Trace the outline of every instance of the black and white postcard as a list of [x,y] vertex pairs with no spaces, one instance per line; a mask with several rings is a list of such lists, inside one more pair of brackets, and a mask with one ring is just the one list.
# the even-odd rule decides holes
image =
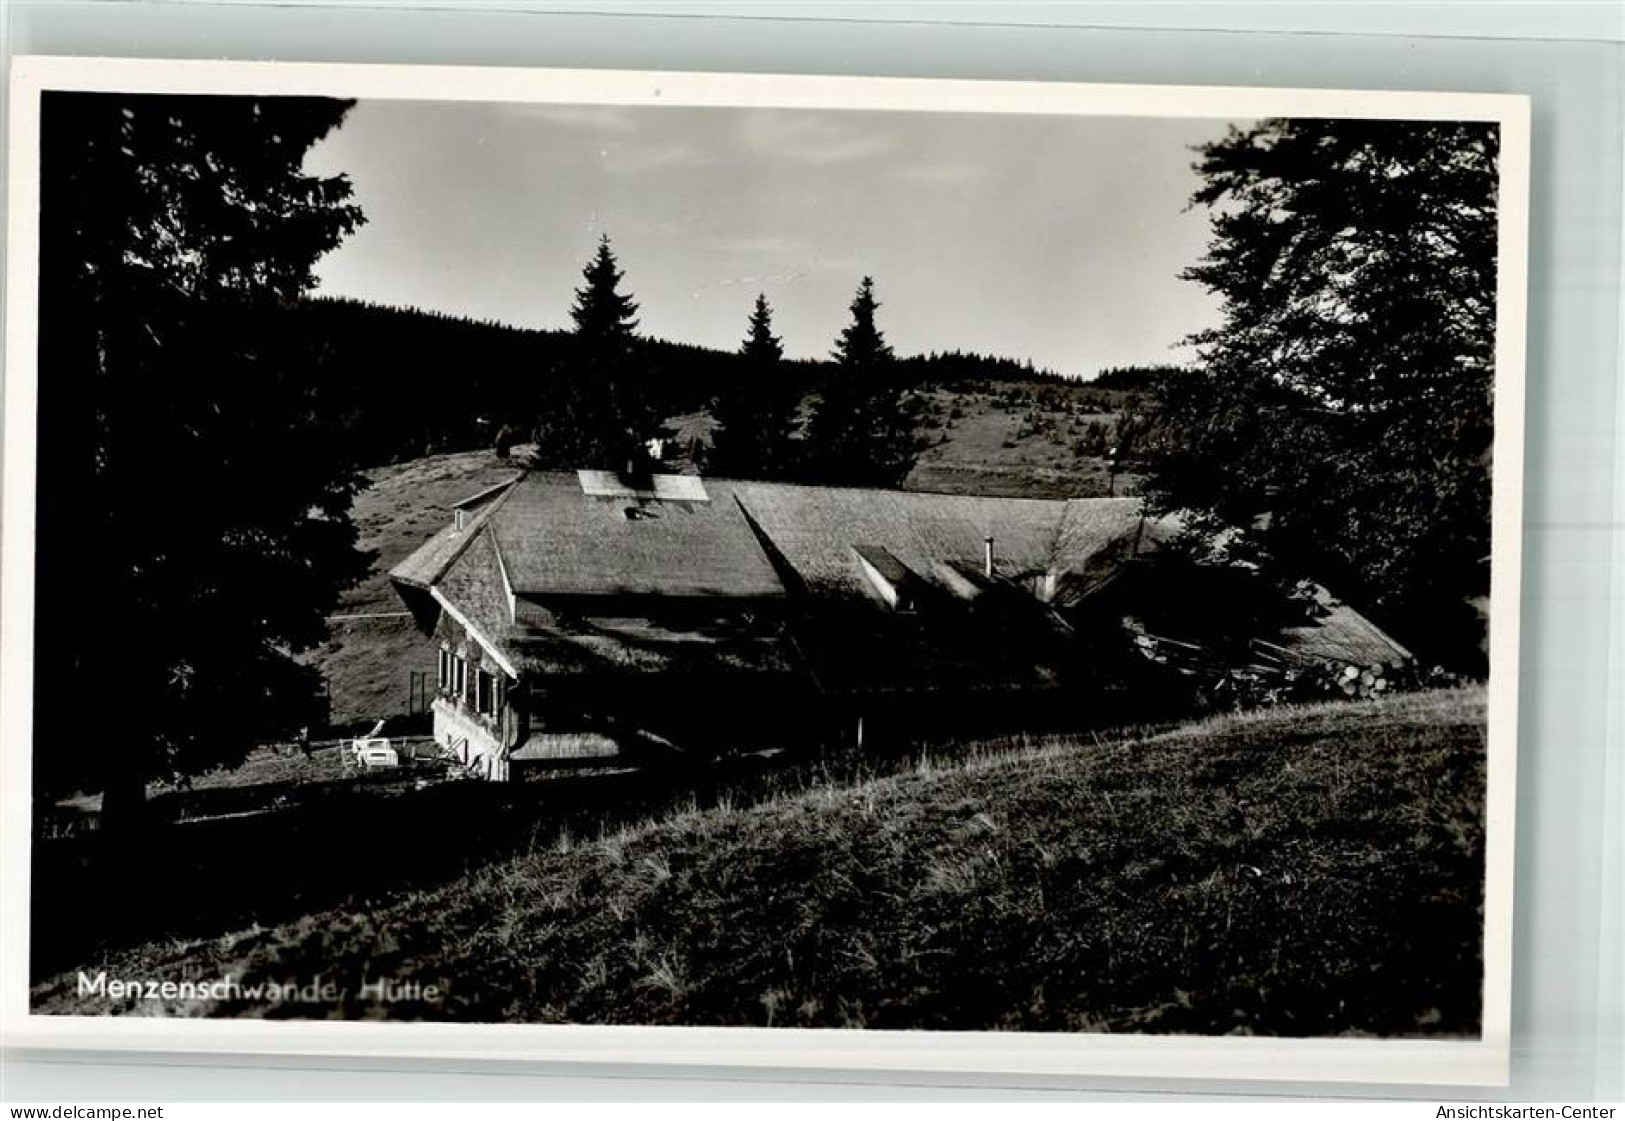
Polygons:
[[645,73],[20,58],[13,69],[4,484],[5,1021],[8,1038],[41,1046],[443,1055],[951,1071],[1496,1083],[1508,1060],[1528,105],[1507,96]]

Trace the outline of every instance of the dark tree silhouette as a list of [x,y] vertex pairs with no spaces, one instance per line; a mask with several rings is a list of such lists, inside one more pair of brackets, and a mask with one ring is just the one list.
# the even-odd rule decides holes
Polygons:
[[1493,124],[1309,120],[1271,120],[1202,147],[1197,168],[1205,182],[1193,202],[1212,208],[1212,237],[1206,257],[1184,274],[1223,297],[1224,322],[1196,337],[1206,374],[1163,379],[1151,414],[1150,487],[1162,506],[1185,509],[1196,527],[1224,535],[1225,550],[1255,558],[1284,581],[1312,576],[1371,609],[1421,654],[1464,668],[1481,667],[1481,624],[1469,601],[1487,592],[1495,292],[1498,134]]
[[850,306],[852,320],[839,335],[832,356],[834,364],[823,385],[819,403],[809,422],[807,439],[810,474],[822,482],[850,485],[898,485],[907,474],[917,454],[912,427],[902,405],[903,384],[892,352],[876,322],[877,303],[872,278],[864,277]]
[[575,301],[570,313],[577,337],[585,353],[595,360],[624,357],[629,350],[637,328],[637,305],[630,296],[618,291],[624,276],[614,255],[608,234],[601,236],[593,260],[582,270],[585,284],[575,292]]
[[303,98],[144,96],[50,92],[42,102],[35,753],[38,791],[102,790],[105,822],[116,826],[141,804],[146,783],[238,761],[256,741],[325,721],[319,678],[289,655],[322,641],[339,592],[367,571],[347,510],[361,482],[342,444],[329,436],[315,347],[280,314],[312,287],[312,265],[363,220],[344,177],[316,178],[301,169],[306,151],[341,122],[351,103]]
[[735,380],[719,394],[712,409],[719,424],[711,466],[716,474],[746,478],[789,478],[797,468],[792,432],[801,395],[798,384],[782,366],[782,341],[772,333],[772,310],[764,294],[757,295],[745,340],[740,349],[740,368]]
[[607,235],[601,237],[594,257],[583,270],[584,285],[575,291],[575,302],[570,313],[575,330],[565,369],[548,377],[535,434],[537,465],[558,467],[590,467],[621,470],[643,463],[645,442],[658,433],[660,417],[646,372],[637,358],[637,304],[619,288],[624,278]]
[[876,324],[876,313],[880,305],[875,297],[872,277],[864,276],[850,307],[852,320],[839,335],[832,357],[839,365],[852,370],[873,371],[883,369],[895,357]]
[[749,319],[747,335],[741,347],[741,354],[748,363],[764,368],[770,368],[778,363],[783,355],[782,341],[772,331],[772,310],[764,294],[759,292]]

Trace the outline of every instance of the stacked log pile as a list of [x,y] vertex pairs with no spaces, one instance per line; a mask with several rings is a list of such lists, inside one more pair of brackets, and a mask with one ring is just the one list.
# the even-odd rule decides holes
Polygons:
[[1441,682],[1439,670],[1424,675],[1413,661],[1361,664],[1307,656],[1262,640],[1254,640],[1243,659],[1196,643],[1147,633],[1141,628],[1131,626],[1131,642],[1141,656],[1193,680],[1204,696],[1217,707],[1239,708],[1344,697],[1351,699],[1370,698]]

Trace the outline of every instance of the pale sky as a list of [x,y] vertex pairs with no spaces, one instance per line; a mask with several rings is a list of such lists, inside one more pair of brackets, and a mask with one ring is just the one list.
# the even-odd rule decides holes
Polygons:
[[1224,135],[1225,121],[930,114],[874,111],[655,107],[571,107],[512,104],[363,101],[306,162],[315,173],[348,172],[369,222],[317,266],[320,293],[448,312],[523,326],[566,328],[574,290],[601,233],[609,233],[645,334],[732,350],[739,345],[756,292],[766,292],[788,356],[823,357],[848,319],[847,306],[862,275],[875,277],[881,327],[899,355],[958,348],[1027,360],[1069,375],[1092,376],[1103,367],[1189,360],[1180,338],[1217,321],[1217,302],[1177,273],[1200,257],[1207,238],[1206,214],[1185,207],[1196,185],[1191,146]]

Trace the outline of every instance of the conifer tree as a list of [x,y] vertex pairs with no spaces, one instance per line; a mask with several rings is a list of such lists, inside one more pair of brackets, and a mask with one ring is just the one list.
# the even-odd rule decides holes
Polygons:
[[763,292],[757,296],[749,321],[747,336],[741,348],[741,354],[750,366],[764,370],[772,368],[783,356],[782,341],[772,333],[772,310]]
[[104,826],[129,821],[144,800],[145,784],[239,762],[255,742],[326,722],[318,672],[291,656],[327,639],[326,620],[343,589],[368,571],[348,510],[361,481],[348,448],[331,430],[317,342],[284,314],[312,290],[314,264],[363,221],[344,176],[318,177],[304,171],[305,153],[342,121],[351,103],[317,98],[136,95],[50,91],[42,98],[39,330],[38,626],[35,653],[36,712],[59,718],[93,705],[116,716],[116,725],[94,734],[41,735],[34,773],[37,791],[101,790]]
[[639,469],[645,458],[645,443],[658,433],[659,419],[646,374],[637,361],[637,303],[619,289],[624,277],[606,234],[583,271],[583,286],[577,289],[570,314],[575,330],[565,369],[555,370],[544,393],[535,433],[537,465],[565,468]]
[[831,357],[843,368],[850,371],[878,371],[893,359],[893,353],[876,324],[876,313],[880,305],[874,294],[873,279],[865,275],[849,308],[853,319],[841,332]]
[[832,355],[835,365],[826,379],[819,403],[808,425],[809,472],[816,479],[834,484],[896,486],[908,474],[917,453],[912,428],[902,406],[902,386],[892,351],[876,323],[878,304],[872,278],[865,276],[850,306],[852,319],[839,335]]
[[792,434],[800,392],[782,366],[782,342],[772,331],[772,310],[764,294],[758,294],[749,320],[748,333],[740,348],[741,367],[736,378],[720,392],[714,404],[714,414],[719,423],[712,462],[715,473],[739,478],[786,478],[794,474],[796,467]]
[[609,237],[601,235],[594,257],[583,270],[584,285],[575,291],[575,302],[570,313],[581,352],[590,360],[599,361],[624,357],[635,336],[638,306],[632,298],[618,289],[625,276],[617,262]]

